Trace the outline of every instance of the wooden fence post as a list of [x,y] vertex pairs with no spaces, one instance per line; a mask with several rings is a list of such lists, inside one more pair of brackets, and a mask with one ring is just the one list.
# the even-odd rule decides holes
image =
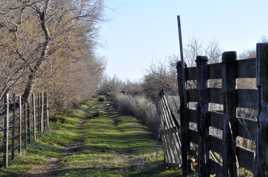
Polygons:
[[49,104],[48,93],[46,93],[45,96],[46,100],[45,98],[46,110],[45,108],[46,113],[45,111],[46,117],[46,125],[47,123],[46,127],[47,125],[47,130],[49,130]]
[[198,117],[198,132],[200,133],[200,137],[198,147],[198,166],[199,171],[198,176],[201,177],[205,177],[209,176],[208,169],[209,154],[208,143],[209,126],[208,121],[208,92],[207,88],[208,72],[208,64],[207,66],[208,58],[205,56],[197,56],[196,62],[197,66],[197,82],[198,98],[199,98],[197,107]]
[[256,167],[255,176],[258,177],[268,176],[268,122],[268,43],[261,43],[257,44],[257,77],[258,99],[258,104],[259,102],[258,111],[258,116],[257,118],[258,122],[257,139],[256,146],[257,144],[256,153]]
[[11,159],[13,160],[15,157],[15,141],[16,137],[15,133],[16,125],[16,96],[17,95],[13,94],[12,99],[12,110],[13,108],[12,113],[13,111],[12,118],[12,133],[11,146],[12,144],[11,149]]
[[41,95],[41,135],[44,131],[44,92],[42,92]]
[[33,121],[33,128],[34,142],[37,138],[36,131],[36,109],[35,100],[35,96],[33,92],[32,97],[32,107]]
[[236,59],[237,57],[236,52],[230,51],[232,52],[224,52],[222,56],[223,68],[222,72],[223,76],[223,81],[224,103],[224,119],[223,142],[224,146],[223,159],[223,172],[224,176],[228,176],[235,177],[237,176],[236,157],[236,138],[237,134],[236,125],[237,121],[236,120],[236,104],[237,106],[236,100],[237,102],[236,95],[236,84],[237,70]]
[[9,161],[9,94],[6,94],[5,101],[5,106],[6,114],[4,124],[5,124],[4,129],[4,148],[5,146],[4,159],[5,160],[4,163],[5,167],[8,167]]
[[20,95],[19,97],[19,149],[18,150],[21,155],[22,149],[22,100]]
[[181,138],[182,146],[181,144],[182,160],[182,166],[183,176],[186,177],[188,173],[189,169],[188,157],[189,147],[190,147],[188,137],[188,130],[189,122],[187,119],[187,103],[186,84],[186,75],[185,71],[186,65],[182,62],[181,61],[177,63],[177,74],[178,86],[180,98],[180,107],[181,127]]
[[27,149],[28,137],[28,121],[27,117],[28,117],[27,113],[28,107],[27,102],[24,102],[24,126],[25,124],[24,137],[25,137],[24,142],[25,149]]
[[40,122],[40,95],[38,92],[37,97],[37,122],[38,132],[39,134],[41,129]]
[[32,136],[31,138],[32,134],[31,136],[32,133],[31,128],[31,124],[30,121],[31,123],[30,119],[31,115],[30,117],[31,113],[30,115],[31,111],[30,112],[31,105],[30,107],[31,103],[30,105],[30,99],[29,102],[27,104],[27,120],[28,134],[28,142],[31,143],[32,141]]

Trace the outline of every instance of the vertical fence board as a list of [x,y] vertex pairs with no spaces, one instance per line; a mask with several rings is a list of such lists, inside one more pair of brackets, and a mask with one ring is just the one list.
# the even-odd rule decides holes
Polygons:
[[33,114],[32,112],[33,116],[33,135],[35,141],[37,139],[36,124],[36,111],[35,98],[35,94],[32,94],[32,110]]
[[41,133],[45,132],[44,131],[44,94],[42,91],[41,96]]
[[13,94],[11,104],[12,102],[12,126],[11,124],[12,131],[11,146],[11,159],[12,161],[15,157],[15,137],[16,139],[15,135],[16,136],[15,134],[16,130],[15,132],[16,128],[16,96],[17,95]]
[[8,167],[9,163],[9,94],[7,94],[5,98],[5,108],[6,114],[4,124],[5,124],[4,129],[4,145],[5,149],[4,154],[4,163],[5,167]]
[[189,123],[187,119],[187,107],[186,80],[185,64],[182,62],[178,62],[177,65],[177,76],[178,86],[180,98],[180,106],[181,126],[181,140],[182,144],[181,148],[182,154],[182,166],[183,176],[186,177],[188,173],[189,169],[188,156],[189,149],[188,132],[188,127]]
[[237,175],[236,158],[236,138],[237,134],[236,127],[236,90],[235,92],[236,84],[237,71],[236,62],[236,52],[224,52],[222,56],[223,68],[223,80],[224,102],[224,120],[223,141],[224,145],[223,162],[224,175],[227,176],[236,177]]
[[46,102],[45,100],[46,106],[46,110],[45,108],[46,114],[45,112],[46,116],[46,122],[47,130],[49,130],[49,102],[48,93],[45,94]]
[[19,131],[18,129],[19,133],[18,131],[19,137],[19,147],[18,151],[21,155],[22,149],[22,100],[20,95],[19,97]]
[[198,172],[199,177],[207,177],[209,176],[208,171],[208,162],[209,158],[208,139],[209,128],[208,121],[208,91],[207,87],[208,73],[208,68],[207,61],[208,63],[208,58],[204,56],[198,56],[196,60],[197,68],[197,81],[198,99],[199,97],[197,110],[198,112],[198,131],[201,137],[200,137],[198,145],[198,166],[199,174]]
[[258,126],[257,135],[256,166],[255,176],[258,177],[268,176],[268,122],[268,43],[263,43],[261,44],[257,44],[257,77],[258,99],[258,104],[259,102],[258,111]]

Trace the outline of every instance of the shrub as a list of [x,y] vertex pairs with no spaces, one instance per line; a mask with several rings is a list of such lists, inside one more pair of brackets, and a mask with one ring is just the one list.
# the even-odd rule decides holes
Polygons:
[[143,96],[132,96],[121,94],[116,94],[115,98],[114,99],[114,104],[115,106],[121,113],[135,116],[136,117],[146,125],[147,125],[154,134],[155,136],[159,136],[160,119],[158,114],[156,105],[154,104]]

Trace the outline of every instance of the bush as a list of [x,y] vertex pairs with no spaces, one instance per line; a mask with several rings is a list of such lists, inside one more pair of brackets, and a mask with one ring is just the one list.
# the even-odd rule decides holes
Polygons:
[[120,94],[116,94],[115,98],[114,99],[114,104],[115,106],[121,113],[135,116],[151,129],[155,136],[159,136],[160,118],[157,112],[157,108],[155,104],[154,104],[143,96],[132,96]]

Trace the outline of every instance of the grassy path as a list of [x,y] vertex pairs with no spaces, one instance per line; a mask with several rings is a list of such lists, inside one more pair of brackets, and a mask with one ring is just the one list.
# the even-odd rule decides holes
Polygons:
[[9,168],[0,170],[0,176],[37,177],[130,177],[174,177],[179,176],[180,172],[175,169],[166,169],[163,165],[163,154],[160,143],[152,139],[151,134],[146,127],[139,123],[135,118],[128,116],[123,116],[114,111],[108,103],[104,103],[87,102],[79,108],[57,116],[57,122],[52,124],[52,130],[48,133],[40,138],[37,142],[28,147],[27,153],[20,156],[13,161]]

